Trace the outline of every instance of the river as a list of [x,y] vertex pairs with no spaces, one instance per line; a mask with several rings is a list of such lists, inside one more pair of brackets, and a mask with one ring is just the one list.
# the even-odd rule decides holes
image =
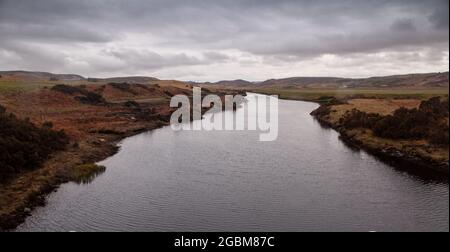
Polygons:
[[48,197],[48,204],[36,210],[16,231],[449,231],[449,193],[448,180],[438,180],[392,167],[363,152],[351,149],[342,142],[334,130],[323,128],[308,114],[319,106],[313,103],[279,100],[279,138],[272,142],[258,142],[259,133],[252,131],[173,131],[169,126],[125,139],[120,144],[121,150],[115,155],[100,163],[107,167],[107,171],[88,184],[67,183]]

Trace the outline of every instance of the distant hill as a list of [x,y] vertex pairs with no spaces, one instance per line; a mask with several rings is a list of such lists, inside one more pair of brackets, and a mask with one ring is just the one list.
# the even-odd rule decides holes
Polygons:
[[342,78],[326,77],[290,77],[292,78],[278,79],[273,79],[262,82],[258,85],[263,86],[300,86],[304,87],[315,86],[334,86],[338,85],[346,80],[346,79]]
[[236,86],[240,86],[255,85],[253,84],[255,83],[244,80],[238,79],[240,80],[226,80],[213,83],[211,84],[217,85],[221,85]]
[[79,75],[71,74],[56,74],[45,72],[40,72],[18,71],[0,71],[0,74],[1,78],[7,78],[13,80],[37,81],[61,80],[65,81],[84,80],[85,78]]
[[[180,85],[211,85],[237,88],[238,87],[247,88],[262,87],[305,88],[400,88],[404,87],[435,88],[441,87],[442,88],[449,87],[449,71],[442,73],[412,74],[354,79],[350,78],[326,77],[296,77],[280,79],[272,79],[261,82],[252,82],[240,79],[236,80],[227,80],[215,82],[180,82]],[[146,84],[161,81],[153,77],[139,76],[104,78],[84,78],[83,76],[72,74],[56,74],[44,72],[10,71],[0,71],[0,80],[4,79],[9,80],[36,81],[85,81],[90,82],[113,83]]]
[[131,84],[140,83],[144,84],[153,81],[158,81],[157,78],[141,76],[120,77],[108,78],[86,78],[82,76],[74,74],[56,74],[45,72],[19,71],[0,71],[0,78],[9,80],[30,81],[83,81],[85,80],[93,82],[101,81],[104,82],[114,82],[121,83],[126,82]]
[[425,88],[440,87],[449,87],[449,72],[443,73],[415,74],[376,77],[355,79],[349,78],[327,77],[295,77],[280,79],[272,79],[261,82],[251,82],[243,80],[227,81],[223,81],[212,83],[197,83],[195,84],[210,85],[219,85],[233,87],[282,87],[305,88],[389,88],[412,87],[421,87]]
[[147,83],[153,81],[158,81],[159,79],[151,77],[139,76],[132,76],[128,77],[116,77],[112,78],[96,79],[93,80],[99,80],[109,82],[123,83],[125,82],[131,84],[142,84]]
[[254,85],[256,83],[240,79],[236,80],[226,80],[215,82],[199,82],[187,81],[186,83],[193,85],[210,85],[223,86],[227,86],[234,87],[232,86],[238,87]]
[[275,79],[262,82],[260,86],[280,86],[311,87],[309,88],[318,87],[340,87],[355,88],[360,87],[371,88],[385,88],[389,87],[393,88],[398,87],[449,87],[449,72],[443,73],[415,74],[380,77],[363,78],[359,79],[343,78],[300,77],[281,79]]

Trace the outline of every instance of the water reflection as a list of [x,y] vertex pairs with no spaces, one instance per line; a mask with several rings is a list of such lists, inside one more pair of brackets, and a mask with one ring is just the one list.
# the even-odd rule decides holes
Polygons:
[[318,106],[312,103],[292,101],[280,101],[279,130],[278,140],[273,142],[258,142],[258,131],[186,131],[174,132],[168,127],[125,139],[119,153],[101,163],[107,167],[107,171],[88,185],[67,184],[62,186],[58,192],[51,195],[47,206],[36,211],[18,230],[25,231],[287,231],[449,231],[449,204],[448,183],[430,180],[394,169],[364,152],[354,151],[346,146],[335,131],[323,128],[308,114]]

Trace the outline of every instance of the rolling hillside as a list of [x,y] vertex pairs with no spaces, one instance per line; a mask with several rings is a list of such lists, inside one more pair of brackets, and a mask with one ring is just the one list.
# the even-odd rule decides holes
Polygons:
[[300,77],[281,79],[275,79],[262,82],[260,85],[265,87],[270,86],[276,87],[291,86],[309,88],[323,88],[327,87],[342,88],[388,88],[411,87],[433,88],[442,87],[449,87],[449,72],[445,73],[415,74],[378,77],[364,78],[360,79],[342,78],[304,77]]
[[251,82],[243,80],[226,81],[198,83],[193,83],[195,84],[204,85],[249,88],[331,88],[401,88],[405,87],[426,88],[444,88],[449,86],[449,72],[443,73],[415,74],[389,76],[353,79],[354,78],[322,77],[295,77],[280,79],[272,79],[261,82]]

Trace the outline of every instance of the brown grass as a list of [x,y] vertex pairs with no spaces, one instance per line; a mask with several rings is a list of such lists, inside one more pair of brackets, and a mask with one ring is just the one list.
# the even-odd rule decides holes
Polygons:
[[381,115],[387,115],[391,114],[396,110],[402,107],[410,109],[414,108],[418,108],[420,106],[421,100],[415,99],[353,99],[346,102],[349,104],[336,105],[332,106],[332,112],[330,115],[331,120],[335,123],[348,111],[350,111],[353,109],[357,109],[363,112],[370,113],[377,113]]
[[449,148],[439,148],[431,145],[425,140],[393,140],[384,138],[376,137],[371,130],[365,129],[355,129],[348,132],[357,140],[363,143],[370,148],[375,149],[395,149],[401,152],[408,153],[414,153],[420,157],[426,159],[430,159],[439,162],[448,162],[449,158]]

